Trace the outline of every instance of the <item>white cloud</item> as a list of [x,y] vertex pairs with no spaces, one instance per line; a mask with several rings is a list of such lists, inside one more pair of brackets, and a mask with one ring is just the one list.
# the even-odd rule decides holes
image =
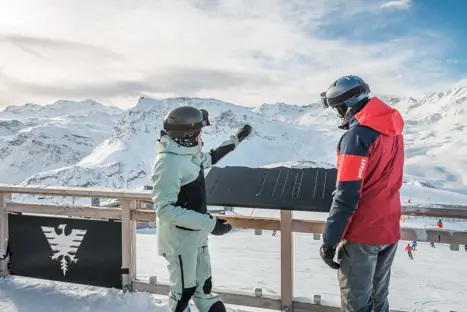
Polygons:
[[341,18],[348,18],[365,11],[373,12],[380,10],[373,0],[315,0],[224,0],[139,0],[125,1],[103,0],[42,0],[0,0],[0,7],[9,7],[0,11],[0,106],[27,102],[46,103],[61,98],[79,99],[90,98],[124,106],[134,105],[138,96],[143,94],[156,97],[183,96],[211,97],[246,105],[280,101],[303,104],[316,100],[320,92],[339,76],[350,74],[360,75],[369,82],[374,92],[407,95],[415,95],[452,84],[447,78],[445,63],[439,59],[443,43],[438,41],[436,45],[424,36],[407,38],[376,44],[360,44],[351,40],[326,38],[317,35],[322,26],[340,20],[331,16],[345,12]]
[[381,8],[386,9],[400,9],[404,10],[405,9],[409,9],[411,6],[411,0],[393,0],[395,1],[390,1],[386,2],[381,5]]

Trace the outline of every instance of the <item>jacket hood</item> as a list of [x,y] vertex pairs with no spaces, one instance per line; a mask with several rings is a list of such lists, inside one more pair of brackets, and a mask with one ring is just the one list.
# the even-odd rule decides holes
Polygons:
[[178,144],[174,141],[167,135],[163,135],[156,143],[156,150],[157,154],[162,153],[169,153],[181,155],[196,155],[200,153],[202,148],[200,145],[192,147],[185,147]]
[[404,122],[400,113],[395,109],[386,104],[377,97],[372,97],[362,110],[354,116],[350,123],[350,127],[357,125],[357,124],[371,128],[380,133],[387,136],[394,136],[399,135],[402,133],[404,126]]

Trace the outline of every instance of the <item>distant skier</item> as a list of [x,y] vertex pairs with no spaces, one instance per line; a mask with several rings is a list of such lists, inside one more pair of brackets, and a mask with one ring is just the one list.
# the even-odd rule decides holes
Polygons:
[[207,111],[191,106],[181,106],[171,110],[165,117],[160,139],[156,143],[157,156],[153,168],[152,180],[153,184],[153,200],[157,217],[157,244],[158,254],[164,257],[168,263],[170,287],[168,310],[172,312],[190,311],[189,302],[192,297],[199,312],[225,312],[226,308],[219,296],[212,293],[211,263],[208,245],[208,234],[223,235],[231,231],[232,226],[223,219],[212,216],[207,210],[206,193],[204,170],[215,165],[228,154],[236,149],[239,144],[250,135],[252,130],[251,126],[246,125],[219,146],[207,152],[202,151],[203,143],[201,137],[203,128],[210,125]]
[[436,224],[438,226],[436,227],[443,228],[443,223],[441,219],[439,219]]
[[414,240],[412,243],[412,250],[415,251],[417,246],[417,241]]
[[[431,249],[432,248],[436,248],[435,244],[432,242],[430,244]],[[466,246],[467,246],[467,245],[466,244]]]
[[410,259],[413,259],[412,250],[412,248],[410,244],[408,243],[406,247],[405,246],[405,251],[407,251],[407,253]]
[[273,230],[272,235],[272,236],[276,236],[277,232],[277,230]]

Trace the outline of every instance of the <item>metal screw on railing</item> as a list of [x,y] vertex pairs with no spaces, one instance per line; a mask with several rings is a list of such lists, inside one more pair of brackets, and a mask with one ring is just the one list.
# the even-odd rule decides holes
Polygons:
[[262,295],[262,288],[255,288],[255,291],[254,292],[256,297],[262,297],[263,293]]

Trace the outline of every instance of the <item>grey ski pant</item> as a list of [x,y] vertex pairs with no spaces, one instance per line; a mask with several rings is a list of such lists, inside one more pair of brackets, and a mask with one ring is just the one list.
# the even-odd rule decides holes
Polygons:
[[197,252],[193,252],[176,255],[163,255],[168,262],[170,291],[169,296],[169,305],[168,310],[172,312],[190,312],[189,303],[192,297],[199,312],[220,312],[225,311],[225,307],[220,299],[220,297],[211,293],[212,287],[211,264],[208,246],[197,248]]
[[340,263],[340,268],[338,271],[338,278],[341,296],[341,308],[343,312],[389,312],[389,306],[388,299],[391,269],[396,252],[398,243],[390,245],[373,245],[347,241],[343,241],[338,250],[338,259]]

